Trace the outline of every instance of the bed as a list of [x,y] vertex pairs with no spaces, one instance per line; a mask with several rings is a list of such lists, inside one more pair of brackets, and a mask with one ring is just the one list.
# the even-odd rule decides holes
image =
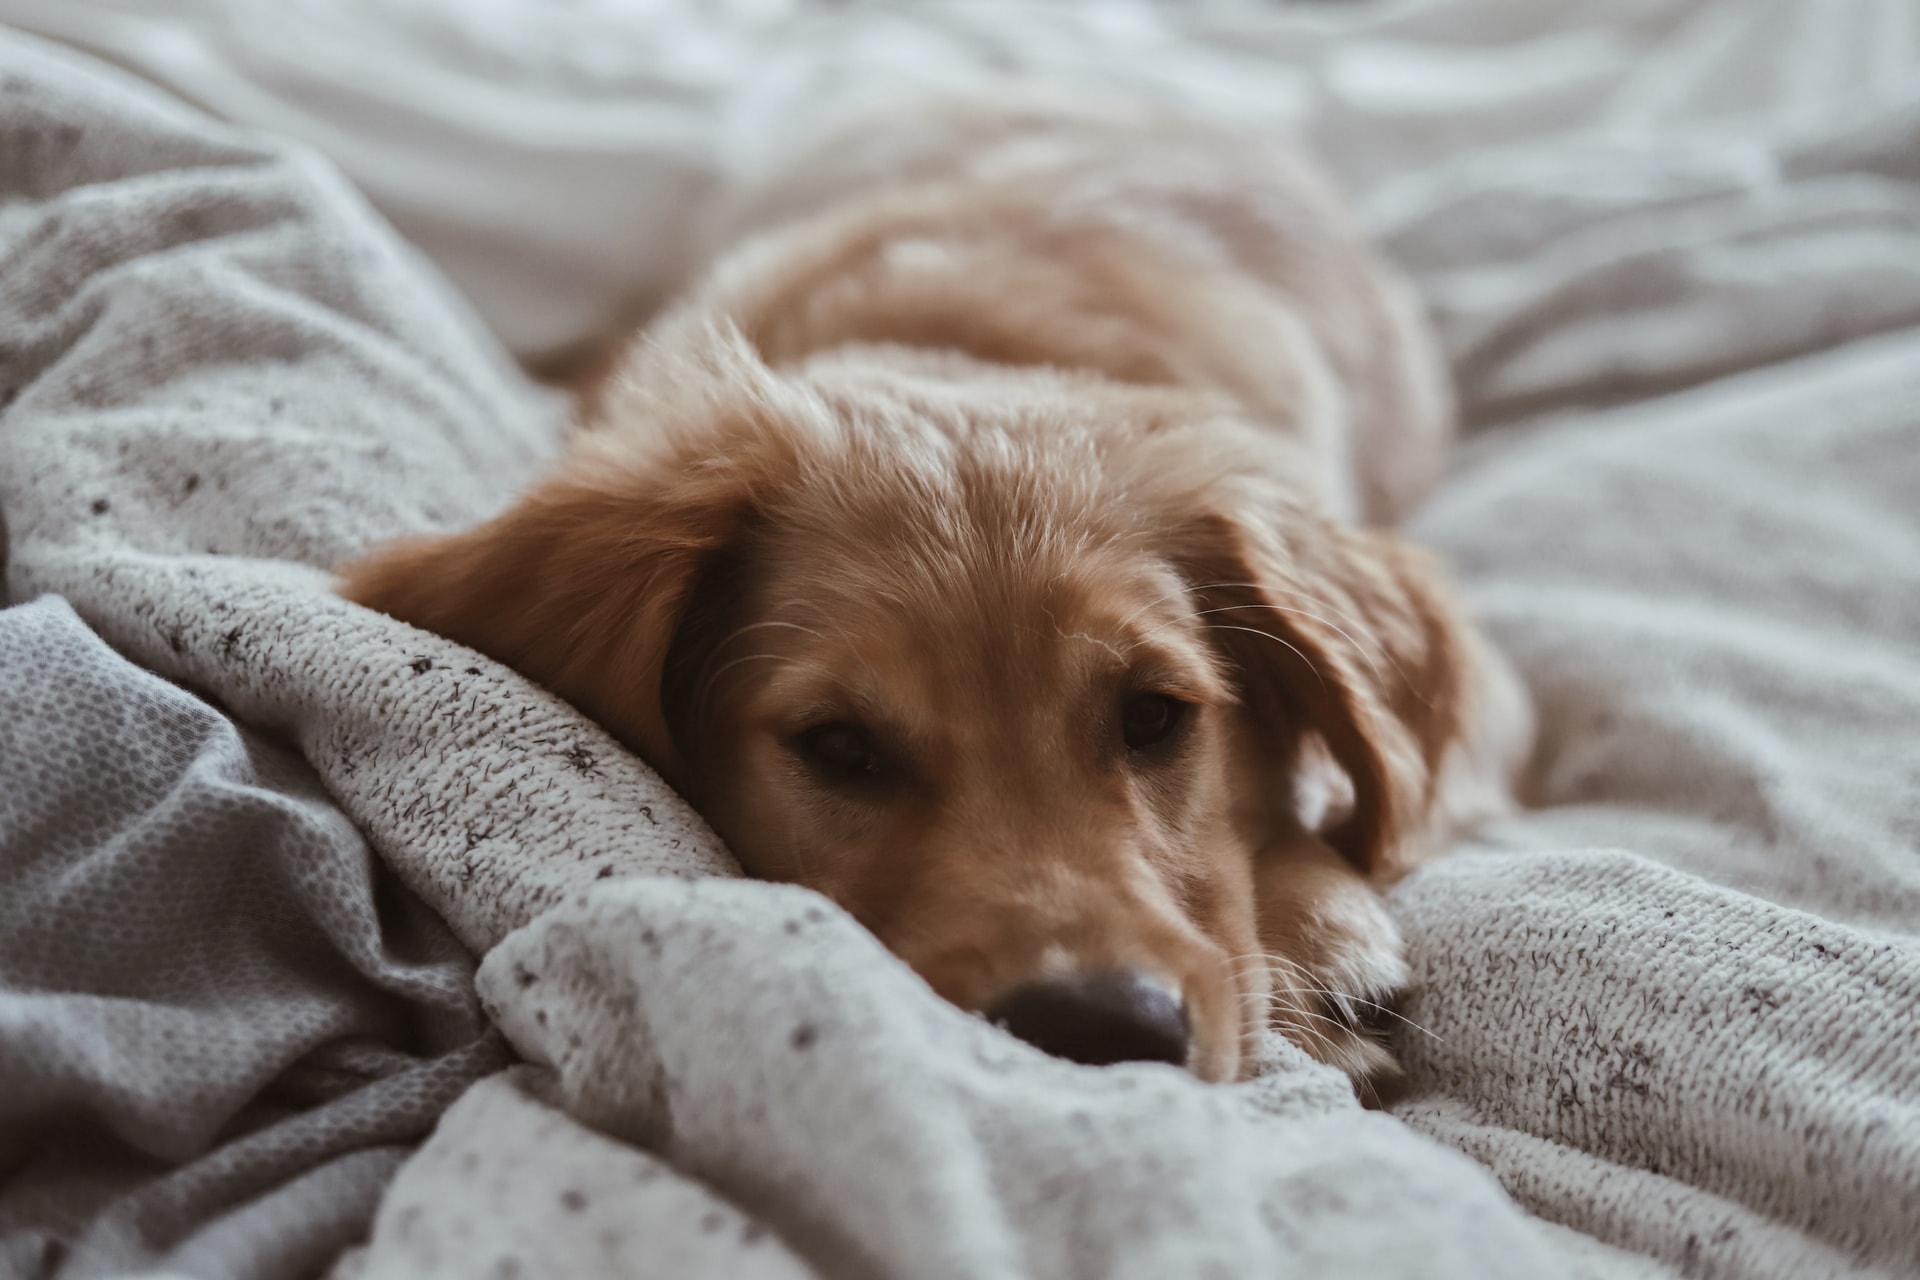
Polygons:
[[[0,1272],[30,1276],[660,1277],[1899,1276],[1920,1273],[1920,146],[1920,13],[1902,0],[1414,0],[1410,3],[749,4],[295,3],[0,0],[0,463],[8,606],[0,625]],[[1090,1070],[1051,1060],[945,1005],[823,898],[745,879],[699,818],[594,725],[504,667],[332,597],[326,569],[385,536],[465,525],[502,507],[556,450],[565,405],[526,375],[667,295],[692,266],[716,205],[828,117],[911,84],[975,84],[1017,73],[1118,87],[1308,137],[1428,299],[1460,384],[1465,431],[1458,469],[1414,518],[1525,675],[1541,716],[1525,811],[1397,885],[1391,903],[1413,949],[1406,1099],[1366,1113],[1338,1075],[1274,1037],[1256,1080],[1222,1088],[1152,1065]]]

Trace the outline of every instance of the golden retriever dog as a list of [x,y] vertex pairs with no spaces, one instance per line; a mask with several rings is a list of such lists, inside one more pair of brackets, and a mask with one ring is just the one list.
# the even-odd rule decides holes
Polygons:
[[733,215],[730,246],[677,305],[621,350],[591,387],[569,457],[507,512],[475,530],[390,545],[342,571],[345,596],[508,662],[602,722],[699,808],[753,875],[809,885],[842,905],[947,998],[1048,1051],[1084,1062],[1169,1061],[1216,1082],[1243,1078],[1269,1025],[1372,1091],[1394,1074],[1385,1020],[1409,970],[1378,889],[1502,806],[1530,733],[1525,698],[1426,556],[1385,529],[1440,473],[1451,422],[1444,372],[1412,297],[1302,158],[1282,145],[1151,108],[1011,94],[901,108],[841,132]]

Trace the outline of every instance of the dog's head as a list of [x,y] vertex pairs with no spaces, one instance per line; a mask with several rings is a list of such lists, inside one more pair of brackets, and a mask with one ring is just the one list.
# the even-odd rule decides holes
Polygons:
[[[1275,843],[1316,839],[1364,873],[1386,871],[1428,802],[1437,747],[1450,736],[1451,628],[1420,567],[1391,539],[1338,526],[1288,485],[1281,445],[1202,397],[870,348],[772,371],[735,334],[713,332],[697,357],[652,355],[643,376],[608,394],[605,427],[588,435],[566,467],[493,522],[465,534],[398,544],[345,571],[346,596],[494,655],[554,689],[621,736],[700,808],[752,874],[810,885],[837,900],[955,1003],[1002,1019],[1035,1043],[1079,1059],[1165,1058],[1215,1080],[1237,1077],[1267,989],[1253,887],[1257,860]],[[1352,801],[1310,833],[1295,787],[1306,753],[1336,761]]]

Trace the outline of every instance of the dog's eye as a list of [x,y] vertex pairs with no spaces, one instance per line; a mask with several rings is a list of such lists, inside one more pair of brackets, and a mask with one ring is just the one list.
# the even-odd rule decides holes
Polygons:
[[1121,716],[1122,737],[1128,749],[1136,751],[1145,750],[1164,742],[1179,729],[1187,714],[1189,704],[1168,695],[1153,693],[1134,694],[1123,704]]
[[828,779],[843,781],[859,781],[874,778],[880,771],[880,754],[871,736],[858,725],[842,722],[830,722],[804,731],[794,741],[795,750],[809,766]]

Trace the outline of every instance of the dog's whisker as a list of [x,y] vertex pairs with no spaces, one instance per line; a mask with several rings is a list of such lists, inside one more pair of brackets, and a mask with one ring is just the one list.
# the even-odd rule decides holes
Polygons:
[[1445,1038],[1390,1007],[1348,992],[1342,992],[1319,986],[1301,985],[1295,989],[1308,994],[1315,994],[1367,1007],[1395,1020],[1439,1043],[1445,1043]]
[[874,668],[865,646],[857,644],[841,624],[835,622],[833,626],[834,633],[843,643],[847,651],[856,655],[870,682],[876,687],[886,687],[886,682],[882,680]]
[[1337,616],[1364,635],[1383,653],[1387,651],[1365,619],[1349,610],[1343,609],[1324,597],[1296,589],[1277,586],[1270,583],[1221,581],[1202,585],[1194,590],[1252,590],[1270,594],[1289,596],[1306,602],[1327,613]]
[[[1248,1005],[1260,1007],[1264,1021],[1279,1028],[1294,1027],[1308,1029],[1298,1019],[1310,1019],[1324,1023],[1344,1034],[1351,1034],[1352,1028],[1340,1020],[1305,1007],[1296,1002],[1284,998],[1294,992],[1269,989],[1268,991],[1240,993],[1242,1002]],[[1332,1044],[1332,1040],[1324,1033],[1314,1030],[1313,1034],[1324,1043]]]
[[[1193,616],[1200,617],[1227,612],[1260,609],[1306,617],[1322,623],[1345,639],[1369,666],[1376,680],[1385,681],[1379,666],[1367,648],[1341,627],[1312,612],[1264,602],[1253,602],[1244,604],[1221,606],[1200,611]],[[1407,679],[1404,673],[1396,670],[1403,680]]]
[[1343,999],[1351,1003],[1365,1006],[1393,1019],[1439,1043],[1446,1043],[1445,1038],[1389,1007],[1349,993],[1333,991],[1325,988],[1303,988],[1303,990],[1333,998]]
[[1273,989],[1263,992],[1244,993],[1243,998],[1260,1001],[1266,1004],[1270,1018],[1279,1016],[1282,1012],[1325,1022],[1344,1031],[1351,1029],[1337,1019],[1304,1007],[1285,998],[1298,992],[1297,987],[1285,990]]
[[[1367,638],[1381,657],[1394,666],[1397,674],[1411,686],[1413,682],[1399,666],[1390,647],[1385,644],[1364,617],[1350,610],[1343,609],[1324,597],[1295,589],[1276,587],[1266,588],[1275,594],[1294,597],[1337,617]],[[1348,640],[1357,644],[1349,634]]]
[[[1190,592],[1201,588],[1191,588],[1183,584],[1161,595],[1136,609],[1120,621],[1119,629],[1123,630],[1141,616],[1167,600],[1186,595]],[[1174,623],[1169,623],[1154,629],[1155,632]]]
[[[1221,613],[1259,609],[1305,617],[1321,623],[1342,637],[1368,665],[1376,680],[1385,683],[1385,677],[1373,654],[1351,634],[1341,627],[1318,614],[1305,610],[1260,601],[1240,604],[1219,606],[1194,612],[1188,618],[1201,618]],[[1414,683],[1394,659],[1391,653],[1368,632],[1368,637],[1392,667],[1394,672],[1416,696],[1424,698]],[[1149,637],[1174,624],[1170,622],[1147,633]]]
[[1354,1028],[1336,1018],[1303,1007],[1297,1004],[1289,1004],[1282,1002],[1276,1002],[1276,1008],[1287,1014],[1311,1019],[1325,1023],[1344,1034],[1352,1033]]
[[1317,1029],[1276,1015],[1272,1020],[1273,1027],[1289,1038],[1302,1042],[1301,1046],[1310,1052],[1333,1053],[1337,1047],[1331,1039]]
[[820,632],[811,628],[785,620],[765,620],[740,627],[716,644],[712,650],[716,655],[737,639],[758,630],[770,628],[783,628],[795,630],[818,639],[824,639]]
[[[1302,994],[1311,994],[1344,1001],[1372,1009],[1439,1043],[1446,1043],[1445,1038],[1393,1008],[1352,992],[1339,991],[1315,981],[1315,975],[1297,961],[1280,954],[1250,953],[1230,959],[1237,975],[1252,971],[1255,966],[1279,967],[1287,978],[1290,990]],[[1276,991],[1269,993],[1276,1002],[1283,993]],[[1309,1016],[1323,1016],[1302,1010]]]
[[[1287,596],[1302,600],[1329,614],[1335,615],[1366,637],[1383,656],[1391,657],[1391,653],[1365,619],[1349,610],[1342,609],[1325,598],[1311,593],[1260,582],[1218,582],[1206,584],[1196,590],[1240,589]],[[1281,608],[1261,601],[1227,607],[1238,608],[1260,607]],[[1318,615],[1301,610],[1292,610],[1331,626],[1335,625]],[[1360,648],[1352,636],[1343,631],[1343,636]]]
[[[709,666],[734,642],[753,632],[770,628],[787,628],[821,639],[819,631],[788,621],[775,619],[762,621],[741,626],[713,646],[706,659]],[[693,701],[694,707],[704,710],[710,691],[722,674],[737,662],[750,660],[756,657],[775,657],[780,655],[758,654],[745,656],[704,677]]]
[[821,670],[826,670],[820,664],[779,654],[763,653],[753,653],[731,660],[704,676],[693,700],[693,706],[704,713],[707,702],[719,680],[726,672],[739,665],[756,660],[771,660],[793,666]]
[[1296,646],[1281,638],[1270,633],[1255,628],[1214,624],[1209,624],[1209,630],[1232,631],[1241,631],[1267,639],[1288,649],[1301,659],[1313,673],[1324,689],[1326,683],[1323,675],[1309,657]]
[[[1433,705],[1431,699],[1407,673],[1391,651],[1365,621],[1350,611],[1341,609],[1325,599],[1311,593],[1254,582],[1217,582],[1194,588],[1193,590],[1248,589],[1298,598],[1342,619],[1370,641],[1373,649],[1384,659],[1412,695],[1426,705]],[[1259,601],[1207,610],[1194,615],[1231,610],[1262,608],[1304,616],[1320,622],[1342,636],[1368,663],[1376,678],[1384,681],[1372,654],[1353,635],[1320,614]]]

